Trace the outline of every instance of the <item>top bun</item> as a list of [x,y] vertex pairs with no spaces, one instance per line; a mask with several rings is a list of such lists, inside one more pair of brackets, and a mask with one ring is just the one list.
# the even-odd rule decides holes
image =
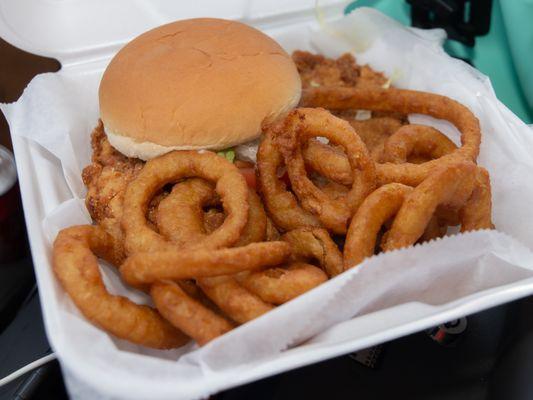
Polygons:
[[116,149],[127,156],[146,160],[173,150],[209,149],[220,150],[255,139],[260,133],[261,123],[273,120],[297,105],[301,94],[301,84],[298,72],[290,56],[272,39],[258,30],[238,22],[219,19],[201,18],[179,21],[156,28],[137,37],[118,52],[105,71],[99,89],[100,115],[110,142]]

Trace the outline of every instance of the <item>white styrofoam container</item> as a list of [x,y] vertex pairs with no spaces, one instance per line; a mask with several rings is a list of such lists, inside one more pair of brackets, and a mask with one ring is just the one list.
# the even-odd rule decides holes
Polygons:
[[[0,37],[25,50],[57,58],[62,64],[62,74],[74,77],[96,69],[101,70],[121,45],[143,31],[171,20],[199,16],[215,16],[241,20],[258,27],[275,37],[289,27],[308,23],[314,19],[314,1],[305,0],[285,1],[257,1],[233,0],[225,2],[199,1],[188,3],[165,1],[96,0],[91,2],[79,0],[0,0]],[[310,364],[386,341],[533,293],[533,279],[525,279],[520,282],[496,287],[485,291],[482,297],[469,297],[439,305],[411,302],[387,308],[339,323],[300,346],[286,350],[251,367],[229,369],[220,373],[217,380],[202,382],[202,388],[185,386],[181,388],[180,398],[196,397],[255,380],[301,366]],[[40,268],[48,266],[51,251],[41,225],[46,215],[71,196],[65,177],[57,174],[59,161],[36,143],[21,136],[12,136],[31,248],[38,282],[41,292],[42,307],[46,328],[58,323],[49,307],[56,302],[50,293],[57,293],[59,284]],[[104,391],[109,396],[119,396],[127,384],[112,376],[105,378],[94,370],[88,375],[99,376],[99,381],[91,381],[91,376],[86,376],[83,384],[76,381],[80,376],[80,360],[60,357],[67,379],[67,387],[86,399],[90,389],[83,396],[80,387],[87,384]],[[319,2],[322,12],[340,15],[347,2],[332,0]],[[150,397],[151,389],[147,386],[145,390],[137,388],[134,394],[136,398]],[[90,364],[82,368],[95,369]],[[167,393],[167,398],[172,398],[172,393]]]

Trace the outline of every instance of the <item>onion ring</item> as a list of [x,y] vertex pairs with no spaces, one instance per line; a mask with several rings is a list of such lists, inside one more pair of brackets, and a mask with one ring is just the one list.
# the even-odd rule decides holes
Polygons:
[[421,184],[416,189],[396,182],[382,186],[367,197],[353,218],[349,227],[344,246],[344,264],[346,269],[358,265],[363,259],[373,255],[376,244],[376,239],[381,226],[394,217],[392,227],[382,236],[381,247],[385,251],[412,245],[419,239],[424,241],[443,236],[445,232],[439,219],[437,206],[442,205],[450,205],[450,209],[458,209],[462,232],[480,229],[490,229],[494,227],[491,221],[491,201],[489,175],[486,171],[472,163],[462,162],[443,166],[435,171]]
[[[376,165],[379,174],[380,168],[390,168],[391,164],[406,163],[409,158],[410,164],[415,164],[411,158],[417,161],[429,162],[428,160],[437,159],[453,152],[457,147],[450,139],[432,127],[419,125],[405,125],[400,128],[385,142],[380,161],[388,162],[387,167],[383,167],[384,163]],[[347,157],[343,153],[332,147],[311,139],[304,151],[304,157],[306,164],[323,176],[340,184],[347,185],[351,184],[353,180]],[[414,179],[402,175],[401,182],[415,187],[419,182],[420,178],[417,174]],[[382,179],[379,184],[386,184]]]
[[201,346],[232,329],[233,325],[222,317],[218,315],[187,295],[175,282],[157,282],[151,286],[150,293],[159,312],[173,325],[184,331],[197,342]]
[[333,277],[343,272],[343,258],[341,253],[337,246],[325,229],[317,228],[300,228],[288,232],[283,235],[282,239],[290,244],[292,253],[290,258],[294,261],[308,261],[313,259],[317,261],[322,269],[326,272],[329,277]]
[[209,235],[205,233],[204,226],[204,212],[203,207],[207,205],[214,205],[216,198],[216,194],[212,185],[208,182],[199,178],[193,178],[176,184],[168,195],[160,203],[155,212],[157,228],[162,235],[167,238],[180,247],[185,247],[190,243],[204,242]]
[[216,191],[220,196],[225,209],[226,218],[222,226],[199,242],[191,243],[189,248],[214,249],[231,245],[237,241],[247,221],[248,209],[248,190],[244,179],[235,166],[225,159],[211,152],[200,153],[192,151],[174,151],[148,161],[135,179],[129,185],[125,196],[122,223],[125,234],[125,246],[127,253],[177,250],[180,246],[168,241],[161,235],[150,228],[146,219],[147,206],[154,194],[166,184],[188,177],[200,177],[211,182],[216,182]]
[[329,181],[324,184],[317,184],[316,186],[320,188],[327,196],[333,199],[340,200],[349,192],[349,188],[333,181]]
[[413,188],[399,183],[391,183],[380,187],[367,197],[354,216],[350,224],[347,234],[344,246],[344,266],[346,270],[357,265],[364,259],[373,255],[376,247],[376,242],[378,234],[382,226],[391,218],[396,215],[404,202],[405,198],[413,191]]
[[129,256],[120,268],[123,279],[132,286],[137,286],[147,283],[153,283],[159,280],[178,280],[226,275],[248,270],[256,270],[268,266],[277,265],[285,261],[290,256],[290,246],[284,242],[261,242],[235,248],[228,248],[213,250],[179,250],[156,251],[148,253],[139,252]]
[[[186,248],[190,242],[196,242],[206,240],[212,232],[217,230],[223,223],[224,215],[219,212],[210,213],[208,217],[202,208],[207,204],[215,205],[216,201],[216,194],[211,184],[204,180],[196,178],[177,183],[170,194],[162,200],[157,211],[157,225],[159,230],[165,237]],[[234,246],[240,246],[255,242],[263,241],[266,233],[266,215],[260,200],[256,193],[250,189],[248,195],[249,208],[247,222],[239,238]],[[205,218],[211,218],[208,222]]]
[[382,157],[382,162],[389,162],[397,164],[406,163],[411,156],[421,156],[427,159],[438,159],[456,150],[457,146],[446,136],[436,129],[429,126],[410,124],[412,125],[406,125],[400,128],[385,142]]
[[[375,188],[375,167],[364,144],[355,132],[347,122],[334,116],[324,109],[299,108],[289,113],[277,134],[276,139],[284,158],[293,191],[295,192],[303,207],[318,217],[324,226],[336,233],[345,233],[348,221],[364,199]],[[314,185],[307,175],[300,145],[313,137],[326,137],[334,144],[343,147],[349,162],[354,180],[348,193],[340,198],[332,199]]]
[[[213,188],[207,181],[195,178],[176,184],[172,191],[160,204],[157,215],[158,227],[161,233],[175,242],[186,246],[189,241],[202,240],[211,232],[203,233],[202,220],[204,213],[202,208],[206,203],[214,204],[216,200],[216,194]],[[207,278],[197,278],[197,283],[206,295],[227,315],[237,323],[244,323],[265,313],[273,308],[238,284],[232,276],[218,276]],[[236,246],[243,246],[250,243],[262,241],[265,235],[266,227],[266,216],[259,197],[250,189],[248,199],[250,203],[248,221]],[[217,225],[209,228],[218,229]]]
[[275,145],[273,140],[274,132],[272,129],[267,129],[259,146],[257,156],[258,178],[258,186],[264,202],[268,214],[277,227],[286,231],[305,226],[320,227],[321,224],[317,217],[300,207],[296,198],[291,192],[287,191],[285,183],[280,180],[278,176],[278,169],[283,166],[283,157]]
[[246,274],[238,274],[237,279],[245,288],[256,294],[263,300],[270,303],[278,305],[287,302],[319,285],[328,279],[327,275],[319,268],[308,264],[295,262],[290,264],[287,268],[277,267],[263,271]]
[[149,307],[136,304],[124,297],[110,294],[105,287],[98,266],[97,256],[116,265],[120,264],[122,254],[114,238],[100,227],[88,226],[74,226],[60,231],[53,245],[53,269],[62,286],[85,317],[98,326],[117,337],[144,346],[161,349],[166,349],[178,347],[188,342],[189,338],[165,321],[156,311]]
[[248,244],[265,240],[267,228],[267,217],[260,198],[254,190],[250,189],[248,196],[249,205],[248,222],[244,228],[238,241],[234,245],[235,247],[247,245]]
[[208,298],[194,280],[190,279],[191,280],[183,280],[176,282],[179,286],[185,293],[187,295],[209,309],[218,314],[222,315],[221,311],[218,307],[212,300]]
[[[287,232],[281,238],[291,245],[291,258],[295,268],[286,268],[276,267],[253,273],[244,272],[236,275],[238,281],[251,291],[256,294],[263,300],[275,304],[281,304],[311,289],[326,280],[328,276],[334,276],[342,272],[343,268],[341,253],[325,229],[317,228],[301,228]],[[316,260],[328,275],[312,266],[302,263],[301,260]]]
[[396,216],[387,237],[382,246],[383,250],[387,251],[412,245],[421,237],[437,207],[442,204],[450,204],[454,207],[463,207],[473,192],[477,172],[477,166],[469,162],[461,162],[459,163],[451,163],[442,167],[431,174],[407,196]]
[[247,322],[260,316],[273,309],[273,306],[266,303],[260,298],[256,296],[238,283],[234,277],[228,276],[220,276],[216,277],[198,279],[198,284],[207,296],[218,305],[219,308],[234,321],[241,324]]
[[309,168],[322,176],[327,178],[339,184],[346,185],[351,185],[353,182],[352,172],[347,158],[345,154],[337,148],[321,142],[315,139],[309,139],[303,148],[303,156],[306,164]]
[[387,89],[367,88],[333,88],[321,87],[304,90],[300,105],[311,107],[324,107],[337,110],[352,109],[364,109],[380,111],[396,111],[407,114],[414,113],[426,114],[436,118],[448,120],[456,126],[461,133],[461,140],[462,146],[453,152],[438,159],[421,164],[404,163],[399,165],[391,163],[377,164],[376,169],[379,185],[392,182],[397,182],[415,186],[424,180],[433,169],[448,162],[465,160],[475,161],[479,153],[481,137],[479,122],[469,109],[461,104],[447,97],[435,94],[416,91],[392,88]]
[[488,229],[494,229],[494,225],[491,218],[492,202],[490,179],[488,171],[478,166],[476,177],[476,183],[473,192],[460,212],[461,226],[461,232],[465,232],[473,230]]

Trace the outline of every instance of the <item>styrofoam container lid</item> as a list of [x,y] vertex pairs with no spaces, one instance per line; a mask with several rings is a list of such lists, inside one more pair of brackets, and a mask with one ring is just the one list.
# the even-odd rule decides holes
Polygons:
[[[0,37],[17,47],[35,54],[57,58],[64,66],[103,57],[115,52],[118,47],[141,33],[154,27],[174,20],[208,16],[238,20],[250,23],[267,23],[274,18],[279,24],[283,16],[289,18],[299,18],[315,9],[315,0],[274,0],[264,1],[230,0],[221,1],[203,0],[188,2],[161,0],[146,1],[116,0],[16,0],[0,0]],[[342,7],[348,3],[346,0],[321,0],[319,6],[321,10]]]

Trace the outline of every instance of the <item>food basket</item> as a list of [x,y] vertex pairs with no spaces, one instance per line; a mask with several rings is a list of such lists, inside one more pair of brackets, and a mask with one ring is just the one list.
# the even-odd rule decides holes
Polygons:
[[[423,31],[407,28],[372,9],[362,8],[343,18],[346,2],[305,0],[258,2],[239,0],[227,2],[201,1],[185,4],[165,1],[133,2],[122,0],[84,2],[80,0],[47,1],[25,0],[16,2],[1,0],[0,5],[0,36],[14,45],[33,53],[57,58],[63,66],[59,73],[36,76],[17,103],[1,106],[11,128],[25,215],[48,338],[60,361],[70,395],[74,398],[184,399],[204,397],[221,390],[371,346],[533,293],[533,208],[533,134],[529,128],[497,100],[488,78],[463,62],[449,57],[440,47],[445,36],[441,30]],[[493,186],[494,220],[497,230],[454,235],[410,248],[377,255],[304,295],[200,348],[192,343],[173,351],[147,350],[111,337],[85,320],[56,281],[51,268],[51,243],[60,228],[91,221],[83,203],[85,191],[80,174],[90,159],[90,133],[98,118],[97,88],[102,73],[112,56],[124,43],[145,30],[169,21],[196,16],[209,16],[238,19],[259,28],[276,39],[288,51],[302,49],[333,56],[352,50],[360,64],[369,63],[374,69],[385,72],[396,86],[443,94],[464,103],[480,120],[483,136],[479,163],[490,171]],[[112,293],[127,293],[134,301],[147,302],[148,298],[123,286],[114,269],[102,264],[106,285]],[[457,142],[458,133],[450,124],[413,114],[410,121],[434,125]]]

